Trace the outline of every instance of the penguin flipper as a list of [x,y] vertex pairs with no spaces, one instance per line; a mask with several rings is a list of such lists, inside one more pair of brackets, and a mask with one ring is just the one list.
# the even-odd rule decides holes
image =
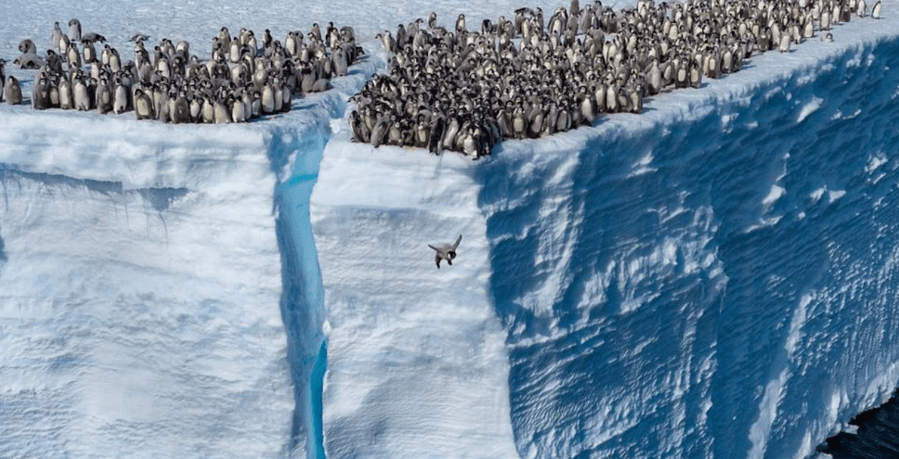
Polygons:
[[461,233],[453,245],[452,248],[454,250],[457,248],[460,243],[462,239],[462,236]]
[[429,247],[438,252],[438,254],[440,250],[432,245],[430,244],[428,244],[428,248]]

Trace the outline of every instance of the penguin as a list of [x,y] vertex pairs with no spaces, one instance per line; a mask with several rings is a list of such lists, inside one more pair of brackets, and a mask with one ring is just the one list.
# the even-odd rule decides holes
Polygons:
[[513,137],[517,139],[522,139],[526,137],[527,125],[527,119],[523,107],[518,106],[514,108],[511,119],[511,129],[513,133]]
[[129,104],[128,99],[128,91],[124,85],[121,78],[117,77],[115,80],[115,86],[113,96],[113,112],[116,114],[124,113],[128,108]]
[[43,110],[50,107],[49,94],[49,88],[47,78],[43,75],[41,75],[37,83],[33,85],[32,92],[32,107],[36,110]]
[[453,244],[439,244],[436,246],[429,244],[427,246],[435,251],[435,263],[438,269],[440,269],[440,262],[445,259],[449,265],[452,266],[452,260],[456,258],[457,254],[456,251],[462,239],[462,235],[460,235]]
[[[0,58],[0,88],[4,87],[5,83],[5,66],[6,62],[4,59]],[[2,101],[2,91],[0,91],[0,101]]]
[[332,58],[334,65],[336,77],[337,75],[339,77],[348,75],[348,68],[349,64],[347,54],[343,48],[338,48],[337,51],[332,53]]
[[58,47],[60,41],[64,35],[62,31],[58,21],[54,22],[54,28],[51,34],[50,41],[52,47]]
[[230,123],[232,122],[231,115],[230,111],[226,104],[227,101],[222,102],[221,98],[216,98],[213,102],[214,124]]
[[381,116],[375,125],[372,129],[370,139],[370,143],[373,147],[378,148],[386,139],[390,124],[390,119],[386,116]]
[[68,79],[63,78],[58,84],[59,92],[59,107],[64,110],[68,110],[74,108],[74,104],[73,89],[71,84]]
[[431,127],[425,120],[425,115],[420,113],[419,113],[416,118],[415,124],[413,128],[413,145],[416,147],[423,148],[428,147]]
[[82,37],[82,33],[81,24],[78,19],[73,18],[68,22],[69,28],[69,33],[68,37],[71,42],[77,42],[81,41]]
[[690,64],[689,69],[689,86],[693,88],[700,88],[702,83],[702,72],[698,65],[695,61]]
[[263,87],[261,92],[262,96],[262,104],[261,108],[262,114],[267,115],[274,113],[276,104],[275,101],[275,94],[271,84],[265,84]]
[[247,117],[246,106],[242,99],[233,98],[229,100],[231,104],[230,108],[231,112],[231,118],[235,123],[239,122],[243,122],[247,121]]
[[60,103],[59,95],[58,82],[58,78],[54,76],[50,76],[48,79],[48,108],[55,108],[59,107],[59,101]]
[[316,42],[322,43],[322,36],[319,24],[317,23],[313,23],[309,33],[312,39]]
[[428,149],[430,153],[438,156],[442,154],[443,149],[442,149],[446,124],[445,123],[445,117],[439,116],[431,125],[431,129],[428,138]]
[[113,107],[113,95],[106,79],[107,78],[102,78],[99,83],[95,92],[95,105],[99,114],[106,114],[112,111]]
[[23,98],[21,88],[18,80],[14,76],[10,75],[6,80],[3,90],[3,96],[8,104],[13,105],[23,104]]
[[871,13],[871,17],[874,19],[881,19],[882,17],[882,5],[881,0],[878,0],[874,5],[872,8]]
[[65,54],[68,48],[70,41],[67,35],[61,35],[59,39],[59,42],[55,44],[56,48],[60,54]]
[[149,96],[142,89],[138,88],[134,90],[134,110],[137,120],[153,119],[155,118],[154,113],[153,103]]
[[30,69],[35,70],[40,68],[44,66],[44,60],[40,58],[37,54],[29,53],[20,55],[12,62],[16,65],[21,69]]
[[79,111],[86,111],[90,110],[90,106],[91,104],[86,83],[83,78],[77,78],[73,86],[73,100],[74,108]]
[[92,41],[82,41],[83,45],[82,53],[83,55],[83,62],[86,64],[91,64],[97,61],[97,55],[96,50]]
[[352,139],[354,142],[367,143],[370,137],[370,132],[356,109],[350,113],[349,122],[353,135]]
[[779,47],[779,52],[785,53],[790,51],[791,40],[791,36],[785,32],[781,37]]
[[109,47],[110,51],[108,59],[108,64],[112,72],[118,72],[122,70],[122,66],[120,58],[118,51],[114,48],[110,48]]
[[290,87],[286,83],[282,83],[282,92],[281,90],[282,97],[281,106],[279,112],[285,113],[291,111],[292,107],[292,91]]
[[202,106],[200,113],[201,116],[200,119],[203,123],[209,124],[214,123],[214,105],[209,97],[203,97],[203,101]]
[[25,39],[20,42],[18,46],[19,51],[24,54],[37,54],[37,48],[33,41],[29,39]]
[[461,12],[457,18],[455,25],[455,29],[457,34],[460,34],[464,32],[467,32],[465,19],[465,15],[463,14]]
[[[168,94],[165,88],[158,84],[153,87],[152,93],[153,109],[157,120],[167,123],[170,121],[170,113],[168,99]],[[150,95],[148,90],[148,96]]]
[[83,43],[87,41],[94,43],[98,42],[105,43],[107,38],[97,33],[93,32],[89,32],[82,35],[81,42]]
[[262,104],[262,94],[258,91],[253,91],[252,96],[250,116],[253,117],[258,117],[262,114],[261,110]]
[[638,84],[635,88],[633,88],[628,91],[629,100],[629,107],[631,112],[637,114],[641,114],[643,109],[643,95],[644,89],[642,85]]
[[402,125],[400,121],[396,120],[391,123],[388,129],[387,136],[385,143],[391,145],[404,146],[404,130]]
[[182,92],[169,98],[170,107],[169,110],[171,123],[175,124],[188,123],[192,121],[190,105],[186,98],[184,93]]

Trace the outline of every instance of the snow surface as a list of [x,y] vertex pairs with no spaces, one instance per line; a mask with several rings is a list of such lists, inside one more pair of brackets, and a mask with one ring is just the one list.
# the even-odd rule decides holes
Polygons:
[[[682,457],[804,457],[855,414],[887,399],[899,380],[899,323],[892,312],[897,293],[897,181],[899,133],[889,124],[899,113],[899,1],[889,0],[882,20],[857,19],[834,28],[834,44],[811,40],[787,53],[755,56],[740,73],[648,99],[643,115],[619,114],[602,118],[595,126],[539,140],[506,141],[479,164],[455,155],[431,156],[422,151],[352,144],[345,123],[346,101],[386,61],[376,42],[363,43],[369,56],[327,94],[294,100],[294,112],[242,126],[169,126],[117,116],[0,106],[0,177],[5,199],[0,211],[0,457]],[[198,54],[220,26],[271,29],[276,36],[331,20],[365,37],[436,10],[445,24],[464,11],[471,25],[524,5],[511,3],[407,2],[388,9],[377,3],[337,1],[317,4],[227,5],[210,1],[97,3],[86,5],[40,1],[9,9],[0,36],[0,57],[12,61],[18,41],[29,36],[44,50],[53,22],[79,17],[86,31],[101,32],[123,51],[132,32],[190,40]],[[448,242],[464,234],[455,264],[436,270],[428,243]],[[31,74],[8,67],[30,94]],[[545,13],[560,5],[541,3]]]

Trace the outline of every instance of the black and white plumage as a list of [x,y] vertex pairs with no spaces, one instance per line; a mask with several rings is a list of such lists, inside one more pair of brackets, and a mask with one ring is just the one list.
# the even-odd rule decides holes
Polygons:
[[435,262],[438,269],[440,268],[440,262],[445,259],[449,265],[452,265],[452,261],[456,256],[456,250],[460,243],[463,235],[459,235],[456,241],[452,245],[448,244],[440,244],[436,246],[429,244],[427,245],[436,252],[435,257]]

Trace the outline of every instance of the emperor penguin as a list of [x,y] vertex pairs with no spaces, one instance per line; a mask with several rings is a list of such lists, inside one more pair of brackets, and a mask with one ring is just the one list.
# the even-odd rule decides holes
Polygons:
[[81,41],[82,37],[82,33],[81,24],[79,20],[74,18],[68,22],[69,28],[69,38],[71,42],[77,42]]
[[168,99],[170,105],[169,112],[169,116],[171,123],[176,124],[187,123],[191,122],[191,116],[190,105],[185,96],[184,92],[179,92]]
[[784,33],[781,37],[779,46],[779,50],[782,54],[790,51],[791,39],[791,35]]
[[121,78],[117,77],[115,80],[115,86],[113,96],[113,112],[116,114],[124,113],[128,108],[128,90],[123,83]]
[[104,36],[94,32],[89,32],[82,35],[81,42],[89,41],[93,43],[99,42],[103,43],[107,40]]
[[59,82],[58,86],[59,88],[59,107],[64,110],[66,110],[74,108],[74,103],[73,90],[72,86],[70,82],[67,78],[62,78]]
[[373,147],[378,148],[386,139],[387,133],[389,129],[390,124],[390,120],[388,116],[381,116],[371,131],[370,139],[370,143]]
[[216,98],[213,104],[214,123],[217,124],[226,123],[230,123],[232,122],[230,110],[226,105],[227,104],[220,99],[222,98]]
[[242,99],[238,98],[229,98],[230,108],[231,112],[231,116],[234,122],[243,122],[247,121],[246,106]]
[[361,143],[367,143],[370,136],[370,131],[364,122],[357,110],[353,110],[351,113],[348,121],[353,135],[352,140]]
[[457,19],[455,24],[455,28],[457,33],[461,33],[467,30],[466,28],[465,15],[461,13],[460,13]]
[[874,5],[871,12],[871,17],[875,19],[881,19],[882,17],[882,4],[880,0],[878,0]]
[[437,26],[437,16],[436,12],[431,11],[429,14],[427,22],[427,26],[429,31],[433,31]]
[[90,110],[90,100],[88,92],[88,88],[83,78],[76,78],[76,79],[73,85],[73,98],[74,108],[79,111],[86,111]]
[[29,53],[33,54],[37,54],[37,48],[33,41],[29,39],[24,39],[26,40],[22,40],[18,46],[19,51],[24,54],[28,54]]
[[100,79],[100,80],[95,93],[95,105],[100,114],[106,114],[112,111],[113,105],[113,95],[108,83],[108,81],[105,77]]
[[201,97],[193,97],[190,101],[189,110],[191,122],[202,122],[201,113],[203,107],[203,103]]
[[23,98],[20,85],[17,79],[11,75],[6,80],[3,91],[7,104],[14,105],[22,104]]
[[438,269],[440,268],[440,262],[445,259],[449,265],[452,266],[452,261],[456,256],[456,250],[462,239],[462,235],[460,235],[453,244],[439,244],[436,246],[429,244],[427,246],[435,251],[435,262]]
[[431,129],[428,138],[428,149],[430,153],[437,155],[442,154],[442,148],[444,140],[443,137],[445,133],[445,117],[440,116],[432,122]]
[[82,51],[83,57],[83,63],[88,64],[94,63],[97,59],[97,54],[96,50],[92,41],[83,41],[83,47]]
[[145,93],[142,89],[138,88],[134,92],[134,108],[136,119],[140,120],[149,119],[154,119],[153,107],[153,103],[149,95]]
[[58,108],[60,100],[59,96],[58,79],[56,76],[49,76],[47,81],[48,81],[48,108]]
[[21,69],[38,69],[44,65],[44,61],[38,55],[29,53],[27,54],[23,54],[16,58],[13,62],[16,65]]
[[58,20],[54,24],[54,28],[51,34],[50,42],[52,47],[58,47],[60,41],[64,35],[61,29]]
[[215,122],[215,118],[214,111],[215,111],[213,102],[211,101],[209,97],[204,97],[201,112],[201,119],[203,123],[211,124]]
[[275,94],[271,84],[269,83],[264,84],[261,92],[262,96],[262,104],[261,108],[262,114],[268,115],[275,112]]
[[112,72],[117,72],[122,70],[122,66],[120,57],[117,50],[114,48],[110,48],[110,51],[108,59],[108,64]]
[[49,108],[50,104],[49,97],[49,85],[46,77],[42,74],[37,83],[33,85],[32,92],[32,107],[37,110],[41,110]]

